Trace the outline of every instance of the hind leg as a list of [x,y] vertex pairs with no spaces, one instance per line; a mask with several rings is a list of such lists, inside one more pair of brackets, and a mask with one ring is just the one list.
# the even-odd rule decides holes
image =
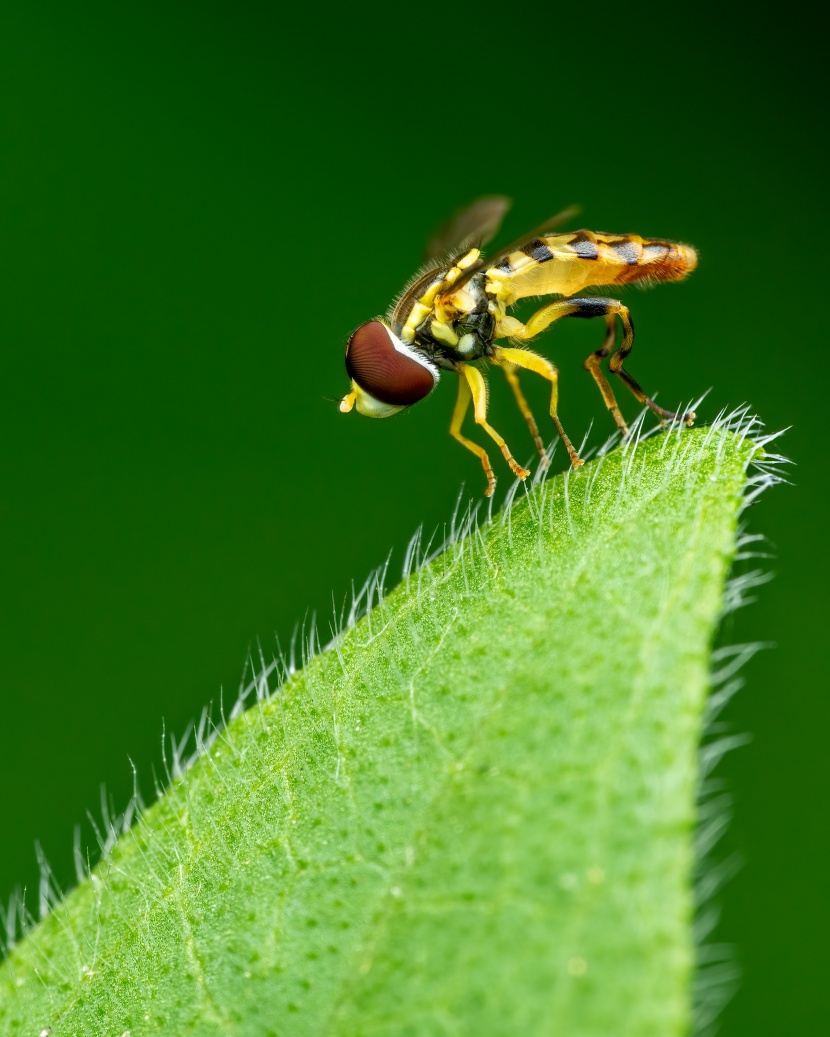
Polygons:
[[661,421],[668,420],[681,420],[691,426],[696,415],[692,412],[681,414],[667,410],[656,404],[644,391],[637,382],[623,367],[623,363],[633,347],[634,331],[628,308],[616,300],[607,300],[616,304],[616,309],[607,315],[608,331],[603,349],[612,349],[614,342],[613,313],[620,317],[624,332],[622,341],[618,349],[611,356],[609,362],[609,370],[620,378],[639,402],[645,405],[660,417]]
[[[525,340],[533,338],[556,320],[566,317],[587,318],[604,317],[606,321],[606,336],[602,347],[587,358],[584,365],[594,379],[617,426],[627,435],[628,430],[611,387],[600,366],[602,360],[610,355],[609,369],[622,380],[638,401],[648,407],[663,420],[682,420],[690,425],[695,417],[692,413],[680,415],[660,407],[645,393],[636,381],[623,367],[623,363],[633,347],[634,327],[628,307],[616,299],[599,297],[575,298],[555,300],[537,311],[524,325],[512,318],[505,320],[505,331],[512,339]],[[618,316],[623,327],[623,339],[615,353],[615,320]]]
[[616,322],[614,314],[606,314],[606,335],[602,347],[588,356],[584,362],[583,366],[593,377],[600,391],[606,406],[618,427],[625,436],[629,435],[629,430],[617,403],[613,390],[601,368],[601,363],[613,350],[616,337]]

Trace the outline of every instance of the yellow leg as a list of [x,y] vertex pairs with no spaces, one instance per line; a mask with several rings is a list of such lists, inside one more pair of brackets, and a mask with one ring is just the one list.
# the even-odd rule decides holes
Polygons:
[[512,389],[519,408],[527,423],[543,465],[547,467],[548,460],[544,444],[540,435],[537,424],[520,386],[516,365],[505,362],[502,366],[508,383]]
[[609,369],[622,380],[638,401],[646,405],[663,420],[682,420],[691,426],[695,415],[691,413],[680,415],[662,408],[653,401],[623,367],[623,363],[633,347],[634,328],[628,308],[616,299],[598,297],[576,298],[553,301],[540,309],[524,325],[508,317],[504,333],[520,341],[532,339],[555,321],[564,317],[590,318],[605,317],[607,326],[606,338],[602,347],[589,356],[584,365],[594,378],[606,404],[619,428],[627,434],[628,430],[608,381],[600,368],[600,362],[612,352],[615,340],[614,329],[615,318],[619,318],[623,328],[622,343],[609,359]]
[[478,456],[483,466],[488,483],[485,495],[492,496],[496,483],[495,476],[485,449],[461,434],[461,427],[472,397],[467,379],[460,375],[457,399],[450,425],[450,434],[465,447]]
[[661,425],[666,419],[674,421],[680,420],[690,427],[693,423],[695,416],[694,412],[679,414],[668,410],[656,404],[644,391],[637,382],[623,367],[623,362],[633,348],[634,331],[628,308],[618,303],[617,315],[620,317],[624,332],[622,341],[618,349],[611,356],[609,362],[609,369],[621,379],[640,403],[644,404],[661,418]]
[[542,307],[528,319],[524,325],[514,319],[510,319],[510,327],[509,334],[511,338],[521,341],[527,341],[534,338],[549,327],[555,321],[568,316],[579,316],[579,304],[585,300],[558,299]]
[[529,470],[523,468],[514,459],[504,439],[487,421],[487,387],[483,376],[477,368],[465,364],[460,366],[462,375],[466,380],[473,401],[475,420],[498,445],[504,457],[514,474],[520,479],[524,479],[530,474]]
[[618,427],[625,437],[629,434],[629,429],[620,410],[613,390],[601,368],[601,361],[612,352],[616,337],[616,315],[612,313],[606,315],[606,336],[602,347],[588,356],[584,362],[584,366],[594,379],[600,391],[606,406]]
[[545,358],[528,350],[509,347],[500,347],[496,346],[494,359],[496,363],[509,363],[534,372],[540,375],[551,383],[550,415],[561,439],[567,450],[573,468],[580,466],[583,462],[565,432],[558,415],[558,373],[554,365]]

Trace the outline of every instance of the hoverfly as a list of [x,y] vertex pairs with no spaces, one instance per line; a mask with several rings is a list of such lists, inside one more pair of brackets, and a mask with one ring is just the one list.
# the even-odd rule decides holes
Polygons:
[[[604,343],[584,360],[618,428],[627,436],[628,429],[602,365],[603,359],[634,396],[661,418],[693,423],[694,413],[679,415],[657,406],[622,365],[633,347],[634,329],[628,307],[611,297],[581,294],[588,288],[636,283],[683,280],[696,266],[697,256],[693,247],[664,240],[581,230],[554,234],[553,230],[574,217],[576,210],[564,211],[485,261],[481,249],[495,236],[511,201],[501,195],[478,199],[448,222],[427,245],[427,260],[385,316],[363,323],[349,338],[344,359],[352,390],[339,402],[342,413],[353,409],[371,417],[389,417],[425,398],[435,387],[443,370],[459,374],[458,394],[450,425],[450,435],[480,458],[487,480],[486,496],[493,495],[496,479],[486,450],[462,434],[462,423],[472,402],[475,420],[500,449],[513,474],[524,480],[530,472],[517,463],[502,436],[487,422],[487,384],[479,366],[486,361],[503,369],[544,464],[548,460],[540,432],[519,384],[518,371],[533,371],[551,384],[550,416],[575,468],[583,462],[565,432],[558,415],[558,372],[549,360],[523,346],[562,317],[605,318]],[[523,323],[506,312],[525,296],[556,296]],[[622,325],[622,339],[617,347],[616,320]],[[496,344],[499,339],[508,339],[509,345]]]

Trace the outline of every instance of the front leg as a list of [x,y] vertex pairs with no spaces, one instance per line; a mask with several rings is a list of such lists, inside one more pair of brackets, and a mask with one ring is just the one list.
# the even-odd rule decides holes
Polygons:
[[472,397],[475,420],[499,446],[504,457],[514,474],[523,480],[531,473],[516,462],[509,449],[504,438],[487,422],[487,387],[484,377],[478,369],[465,363],[462,367],[462,376],[466,378]]
[[450,425],[450,434],[465,447],[476,455],[482,463],[487,481],[486,497],[492,496],[496,485],[496,479],[489,458],[485,449],[463,435],[461,431],[463,421],[472,399],[470,388],[466,378],[461,375],[459,377],[458,394]]

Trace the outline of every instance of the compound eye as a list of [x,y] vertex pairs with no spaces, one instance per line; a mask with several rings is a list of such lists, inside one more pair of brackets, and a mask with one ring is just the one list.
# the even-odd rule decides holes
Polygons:
[[363,324],[353,333],[346,347],[345,365],[348,375],[362,389],[380,402],[391,405],[406,406],[416,403],[428,395],[438,379],[438,372],[413,349],[404,344],[380,321],[374,320]]

